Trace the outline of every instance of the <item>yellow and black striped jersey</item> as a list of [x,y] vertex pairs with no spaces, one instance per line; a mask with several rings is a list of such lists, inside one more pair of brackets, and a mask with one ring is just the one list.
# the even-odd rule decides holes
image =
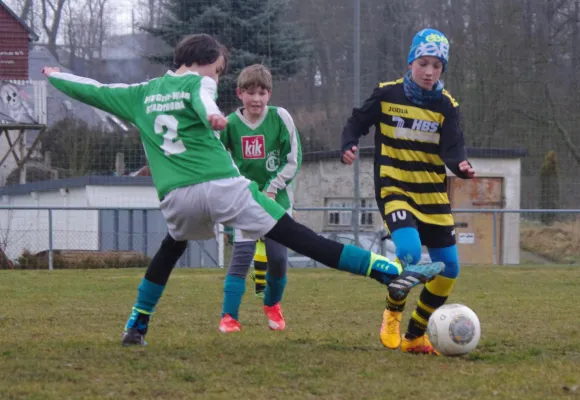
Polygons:
[[385,215],[393,211],[403,209],[411,212],[423,223],[447,226],[453,226],[453,219],[446,186],[446,165],[456,176],[467,178],[459,169],[458,164],[467,159],[463,134],[459,126],[459,115],[458,104],[446,90],[441,100],[431,102],[425,106],[417,106],[406,97],[403,86],[403,78],[399,80],[380,84],[360,108],[355,108],[342,133],[342,152],[358,144],[359,137],[368,133],[370,126],[375,126],[375,191],[378,204],[385,206],[382,211]]

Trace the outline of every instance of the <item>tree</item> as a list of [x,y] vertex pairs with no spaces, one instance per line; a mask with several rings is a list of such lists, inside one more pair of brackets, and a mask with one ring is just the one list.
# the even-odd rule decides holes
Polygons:
[[[79,73],[86,75],[93,76],[95,72],[91,69],[102,56],[103,44],[108,35],[109,24],[107,22],[110,13],[109,13],[107,0],[86,0],[83,2],[68,2],[66,9],[66,17],[64,21],[64,41],[67,47],[69,54],[68,66],[74,70],[80,69]],[[78,60],[80,60],[82,67],[78,69]],[[89,71],[84,70],[85,65],[89,65]]]
[[[556,155],[554,151],[551,151],[546,154],[540,173],[540,185],[541,189],[540,194],[540,203],[542,209],[555,209],[559,208],[559,192],[558,169]],[[554,222],[556,215],[553,213],[542,213],[540,216],[542,223],[548,225]]]
[[[143,29],[161,38],[173,48],[183,36],[194,32],[207,33],[216,36],[229,50],[229,65],[227,73],[220,80],[218,101],[223,110],[229,112],[238,104],[234,92],[237,74],[246,66],[256,63],[262,63],[270,68],[275,78],[290,77],[302,69],[306,53],[305,42],[298,31],[283,19],[288,4],[288,0],[221,0],[204,2],[196,0],[168,0],[165,20],[159,22],[159,28],[142,27]],[[172,56],[168,54],[155,60],[172,66]]]
[[147,162],[136,129],[132,129],[128,133],[104,131],[98,127],[91,127],[85,122],[79,119],[65,118],[52,126],[47,133],[41,147],[42,154],[48,151],[59,156],[52,159],[52,167],[58,170],[60,177],[65,177],[91,175],[112,175],[115,170],[115,161],[116,153],[121,152],[126,153],[125,162],[127,170],[138,169]]

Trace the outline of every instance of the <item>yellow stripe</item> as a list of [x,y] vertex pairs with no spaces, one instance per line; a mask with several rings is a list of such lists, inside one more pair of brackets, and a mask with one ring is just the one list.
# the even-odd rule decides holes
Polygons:
[[418,300],[418,302],[417,306],[422,309],[431,314],[435,311],[435,309],[429,306],[424,304],[421,300]]
[[266,255],[261,255],[256,253],[254,256],[254,261],[261,262],[262,262],[266,263],[268,260]]
[[435,295],[442,297],[448,297],[451,292],[455,282],[455,278],[450,278],[438,275],[435,279],[427,283],[425,287],[430,292]]
[[447,193],[441,193],[437,192],[429,193],[420,193],[408,192],[398,187],[393,186],[381,187],[381,198],[384,198],[389,195],[393,194],[397,194],[404,195],[412,199],[415,203],[419,205],[436,204],[441,204],[445,205],[449,204]]
[[388,86],[398,84],[403,82],[403,78],[400,78],[400,79],[393,81],[383,82],[379,83],[379,87],[381,88],[385,86]]
[[453,216],[450,214],[424,214],[420,212],[411,206],[406,202],[399,200],[394,200],[386,203],[384,211],[386,215],[394,211],[401,210],[405,210],[410,212],[418,219],[423,223],[444,226],[453,226],[454,224]]
[[380,165],[380,177],[390,177],[397,180],[406,182],[411,183],[443,183],[446,176],[446,173],[438,174],[433,172],[423,171],[408,171],[389,166]]
[[137,308],[134,307],[132,308],[142,314],[150,315],[153,313]]
[[413,319],[421,324],[426,326],[427,324],[427,320],[426,320],[419,315],[415,309],[412,314],[412,319]]
[[254,260],[259,261],[265,262],[267,261],[266,254],[266,249],[264,241],[258,240],[256,244],[256,248]]
[[458,107],[459,105],[458,103],[445,88],[443,91],[443,93],[444,95],[449,98],[453,106],[454,107]]
[[403,161],[417,161],[429,163],[435,165],[443,166],[445,164],[442,160],[439,155],[435,154],[426,153],[421,151],[401,149],[396,149],[386,145],[382,144],[381,147],[381,155],[390,157],[391,158]]
[[444,118],[443,114],[429,110],[417,107],[386,102],[381,102],[381,109],[382,113],[393,116],[397,116],[410,119],[435,122],[438,122],[440,127],[443,124]]
[[380,129],[382,134],[388,137],[395,139],[404,140],[408,140],[420,142],[438,144],[440,141],[440,134],[436,133],[414,130],[408,128],[400,127],[393,127],[384,123],[380,123]]

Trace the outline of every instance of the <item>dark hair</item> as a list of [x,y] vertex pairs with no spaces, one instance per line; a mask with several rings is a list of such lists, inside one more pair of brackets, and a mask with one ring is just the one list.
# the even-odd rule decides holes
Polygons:
[[206,34],[193,34],[182,38],[175,48],[174,53],[174,67],[179,68],[184,65],[188,67],[194,64],[201,66],[211,64],[217,61],[220,55],[224,57],[224,72],[227,66],[227,59],[228,53],[226,47],[220,43],[217,39],[210,35]]

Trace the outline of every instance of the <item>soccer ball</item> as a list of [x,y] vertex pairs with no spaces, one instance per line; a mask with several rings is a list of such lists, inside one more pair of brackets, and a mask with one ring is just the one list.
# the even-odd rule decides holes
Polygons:
[[479,341],[481,332],[481,328],[479,320],[477,316],[471,309],[464,305],[460,304],[450,304],[439,307],[431,316],[428,323],[428,332],[429,338],[434,348],[443,355],[448,356],[458,356],[466,354],[472,351],[477,345]]

